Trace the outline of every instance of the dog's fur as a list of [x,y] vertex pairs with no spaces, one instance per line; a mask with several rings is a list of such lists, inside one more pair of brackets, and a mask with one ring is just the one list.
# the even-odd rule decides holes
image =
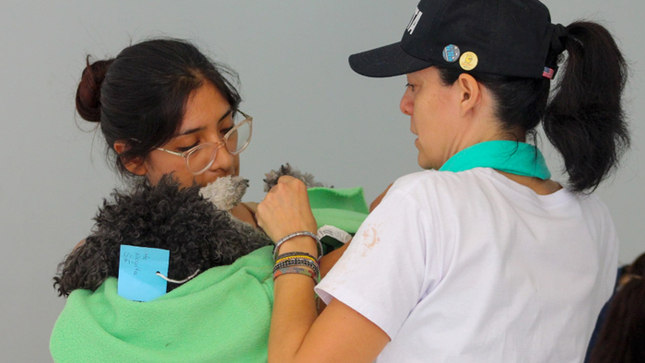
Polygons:
[[[201,196],[199,186],[182,188],[169,176],[165,176],[155,187],[146,182],[134,187],[131,193],[114,191],[111,202],[105,200],[95,219],[96,223],[92,234],[60,264],[54,285],[60,296],[68,296],[74,289],[85,289],[96,290],[109,276],[118,277],[120,246],[124,244],[136,246],[166,249],[170,251],[168,278],[182,280],[199,270],[203,272],[212,267],[234,263],[236,259],[257,249],[271,244],[271,240],[262,232],[236,219],[224,210],[217,209],[212,202]],[[168,291],[180,285],[168,283]]]
[[226,176],[217,178],[215,181],[205,186],[200,189],[200,195],[206,199],[211,201],[217,208],[228,211],[239,204],[249,185],[249,181],[239,176]]
[[[272,170],[268,173],[265,174],[265,179],[263,180],[265,184],[264,189],[265,192],[269,192],[271,188],[277,184],[279,178],[286,175],[291,176],[304,182],[307,188],[320,187],[328,187],[322,183],[315,180],[313,175],[309,173],[304,173],[293,167],[288,163],[284,164],[277,170]],[[334,188],[331,185],[330,188]]]

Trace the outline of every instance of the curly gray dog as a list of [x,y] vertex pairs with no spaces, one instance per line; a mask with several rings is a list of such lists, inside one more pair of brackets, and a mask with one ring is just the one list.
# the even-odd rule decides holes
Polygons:
[[[92,233],[81,246],[77,247],[59,266],[54,285],[60,296],[68,296],[74,289],[88,289],[95,291],[109,276],[118,277],[120,248],[122,244],[144,247],[166,249],[170,251],[168,277],[177,280],[184,279],[198,271],[205,271],[212,267],[231,264],[238,258],[264,246],[270,245],[271,241],[265,234],[249,225],[238,220],[225,210],[219,209],[209,200],[202,196],[198,186],[182,188],[167,175],[155,187],[146,182],[138,185],[129,193],[113,191],[111,203],[105,200],[95,219],[96,223]],[[168,292],[180,285],[168,283]]]

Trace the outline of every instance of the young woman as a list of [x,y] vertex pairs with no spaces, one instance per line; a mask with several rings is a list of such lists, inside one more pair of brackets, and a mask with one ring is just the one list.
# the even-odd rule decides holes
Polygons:
[[[578,21],[566,27],[552,24],[547,7],[535,0],[421,0],[400,42],[349,57],[355,72],[376,78],[407,74],[407,88],[400,102],[401,111],[410,117],[410,130],[417,136],[418,164],[428,170],[402,177],[393,184],[382,201],[363,224],[344,255],[315,290],[328,305],[319,317],[314,305],[316,265],[308,262],[319,255],[315,240],[306,234],[316,228],[302,184],[285,176],[258,207],[258,224],[277,242],[273,312],[268,361],[272,362],[581,362],[597,314],[612,292],[617,262],[617,238],[607,207],[591,193],[615,166],[629,139],[620,101],[626,78],[626,64],[611,35],[599,24]],[[529,144],[541,122],[550,142],[561,152],[570,181],[566,186],[552,180],[539,149]],[[564,51],[568,57],[558,76],[554,94],[549,93]]]
[[[210,60],[188,42],[171,39],[157,39],[134,44],[122,50],[116,58],[88,63],[78,87],[76,102],[78,112],[85,120],[99,124],[116,167],[124,176],[137,180],[132,184],[139,189],[139,183],[155,186],[169,173],[182,187],[205,186],[218,178],[239,174],[239,155],[249,143],[251,134],[251,118],[239,110],[240,96],[227,76],[236,76]],[[131,301],[118,294],[118,285],[112,273],[94,288],[62,288],[66,272],[77,281],[91,281],[98,272],[79,269],[78,265],[94,258],[109,259],[109,263],[96,265],[113,267],[114,254],[98,248],[101,239],[93,234],[85,245],[77,248],[67,259],[57,281],[60,294],[70,294],[51,334],[50,349],[55,362],[125,362],[175,362],[180,361],[203,362],[219,361],[266,362],[268,331],[272,304],[271,249],[258,243],[238,248],[250,252],[231,264],[210,268],[171,292],[148,302]],[[188,240],[186,251],[180,251],[181,258],[187,259],[213,252],[202,244]],[[107,213],[105,204],[101,216],[110,215],[110,221],[121,218],[133,221],[130,230],[143,235],[145,227],[135,228],[134,224],[147,226],[156,224],[146,219],[137,224],[135,217]],[[200,222],[174,225],[195,226],[209,231],[202,209],[177,214]],[[257,228],[252,208],[239,204],[231,214]],[[186,231],[173,231],[177,234],[170,243],[195,234]],[[150,204],[159,199],[159,195],[148,194]],[[165,200],[182,201],[169,195]],[[159,221],[159,229],[168,226]],[[137,239],[136,234],[123,237]]]
[[[126,48],[114,59],[97,61],[87,65],[78,87],[76,103],[78,113],[87,121],[99,123],[117,170],[125,177],[134,179],[135,187],[139,182],[155,186],[168,173],[185,188],[195,185],[203,187],[221,177],[239,174],[239,155],[250,142],[252,119],[239,110],[240,96],[227,76],[235,78],[234,74],[209,59],[188,42],[172,39],[159,39],[141,42]],[[98,256],[82,257],[97,252],[98,237],[94,235],[94,245],[73,258],[67,257],[57,281],[60,295],[69,295],[66,305],[57,322],[51,337],[50,348],[55,362],[179,362],[266,362],[268,333],[273,298],[271,272],[274,260],[270,248],[257,248],[263,241],[237,245],[235,251],[248,253],[231,264],[211,268],[167,294],[146,303],[131,301],[117,294],[117,279],[109,278],[96,288],[90,289],[96,276],[88,276],[78,265]],[[242,203],[230,211],[235,217],[256,227],[254,206]],[[118,219],[121,225],[138,217],[118,215],[116,207],[107,214],[105,205],[96,222]],[[322,262],[324,272],[335,262],[344,247],[327,255]],[[212,252],[210,248],[197,251],[194,243],[179,255],[191,257]],[[73,275],[73,286],[79,281],[83,289],[63,284],[66,267],[70,267],[68,276]],[[198,210],[182,213],[203,222],[204,215]],[[194,234],[200,236],[210,229],[196,223],[184,225],[202,229]],[[141,192],[134,196],[128,195],[131,205],[134,199],[143,199]],[[146,220],[136,226],[142,230],[152,221]],[[146,202],[161,196],[148,192]],[[174,231],[183,238],[190,234]],[[90,271],[101,277],[107,273]]]
[[[77,91],[76,102],[78,114],[87,121],[99,123],[108,147],[107,153],[114,161],[116,168],[123,176],[138,179],[145,178],[154,185],[165,174],[171,173],[184,187],[195,183],[203,187],[221,176],[238,175],[240,166],[239,155],[248,145],[251,135],[251,119],[238,109],[241,97],[227,76],[237,78],[233,72],[211,61],[192,45],[183,41],[167,39],[160,39],[142,42],[126,48],[114,59],[100,60],[86,66]],[[255,224],[251,214],[244,205],[239,205],[231,212],[242,220]]]

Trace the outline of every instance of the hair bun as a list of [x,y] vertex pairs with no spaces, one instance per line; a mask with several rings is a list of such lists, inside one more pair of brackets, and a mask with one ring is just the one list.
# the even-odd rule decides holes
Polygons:
[[82,118],[88,121],[95,122],[100,122],[101,107],[100,100],[100,88],[109,67],[115,59],[104,60],[100,60],[90,64],[88,55],[87,62],[87,66],[83,71],[81,80],[78,87],[76,95],[76,105],[77,111]]

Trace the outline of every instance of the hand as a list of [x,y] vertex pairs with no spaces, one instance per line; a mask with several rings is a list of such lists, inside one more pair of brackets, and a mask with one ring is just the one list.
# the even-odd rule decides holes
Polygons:
[[317,230],[317,224],[311,210],[306,187],[303,182],[295,178],[288,176],[283,176],[279,178],[278,182],[267,194],[262,202],[258,205],[256,217],[259,225],[274,242],[289,234],[299,231],[309,231],[315,234]]

